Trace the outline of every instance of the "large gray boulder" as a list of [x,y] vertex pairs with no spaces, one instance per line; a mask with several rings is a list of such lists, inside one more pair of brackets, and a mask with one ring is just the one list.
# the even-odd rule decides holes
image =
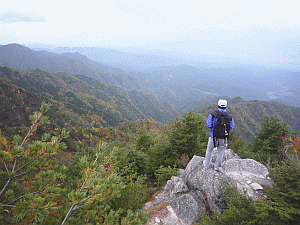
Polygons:
[[[195,222],[200,222],[201,211],[206,209],[206,211],[210,212],[214,211],[221,215],[228,206],[222,198],[225,190],[225,182],[231,187],[237,188],[238,192],[246,195],[254,199],[260,199],[264,197],[264,186],[271,186],[271,180],[267,178],[268,171],[265,166],[251,159],[242,159],[231,150],[227,149],[224,154],[221,171],[215,171],[213,168],[205,169],[203,165],[204,158],[199,156],[194,156],[190,161],[186,168],[179,170],[177,176],[173,176],[167,183],[160,193],[157,195],[153,201],[147,203],[143,209],[150,211],[150,219],[147,224],[191,225]],[[214,162],[216,156],[215,149],[212,162]]]
[[155,205],[158,209],[156,213],[165,215],[161,217],[156,216],[153,220],[148,221],[149,224],[160,224],[159,221],[163,224],[191,224],[195,221],[198,221],[200,218],[201,207],[196,195],[190,191],[182,178],[175,176],[173,176],[167,183],[160,194],[156,196],[155,201],[146,204],[145,209],[152,209]]
[[206,204],[203,205],[210,210],[214,210],[220,214],[227,208],[226,202],[222,198],[225,188],[225,182],[228,182],[229,186],[236,187],[236,182],[232,178],[228,176],[224,173],[216,171],[212,169],[204,169],[203,163],[204,157],[194,156],[188,165],[183,175],[189,190],[194,191],[198,196],[201,202]]
[[222,165],[225,174],[230,177],[236,181],[237,187],[238,192],[254,199],[261,199],[265,197],[264,192],[265,194],[264,187],[273,185],[272,182],[267,176],[269,173],[267,168],[262,164],[252,159],[230,159],[223,162]]

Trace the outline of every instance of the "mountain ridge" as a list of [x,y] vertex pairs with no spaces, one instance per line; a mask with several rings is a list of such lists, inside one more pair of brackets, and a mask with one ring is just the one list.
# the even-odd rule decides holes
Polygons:
[[[71,74],[83,75],[89,77],[94,78],[102,82],[112,85],[124,88],[128,91],[135,90],[150,94],[161,100],[166,99],[171,104],[177,104],[177,99],[183,98],[183,101],[186,101],[185,97],[175,90],[163,84],[159,84],[154,80],[148,80],[146,83],[143,79],[149,75],[140,73],[136,74],[124,72],[122,70],[109,67],[98,63],[76,53],[77,54],[69,53],[60,55],[60,54],[45,51],[37,52],[18,44],[12,44],[0,47],[0,65],[27,71],[33,70],[38,68],[52,73],[65,72]],[[16,59],[15,55],[19,56]],[[19,47],[21,51],[18,51]]]
[[[275,101],[267,101],[253,100],[245,101],[240,98],[241,97],[237,97],[233,99],[228,99],[228,103],[227,112],[233,116],[235,124],[236,136],[241,137],[248,142],[252,141],[253,137],[255,137],[261,128],[261,123],[265,116],[273,116],[280,119],[283,122],[287,123],[287,126],[291,132],[295,132],[299,136],[300,128],[300,108],[286,105],[279,103]],[[199,109],[194,110],[194,112],[204,116],[206,118],[209,114],[217,109],[216,103],[214,104],[209,104]],[[217,99],[214,100],[217,102]]]
[[[240,96],[247,100],[274,100],[284,104],[300,107],[300,103],[298,99],[300,92],[297,85],[300,81],[300,73],[280,70],[270,70],[260,67],[249,67],[241,65],[237,66],[228,65],[225,67],[204,67],[200,65],[188,65],[180,63],[168,65],[162,66],[153,68],[147,72],[129,72],[124,70],[91,60],[87,55],[82,55],[82,52],[65,52],[60,54],[46,51],[45,50],[38,52],[17,44],[0,46],[0,65],[29,71],[33,69],[39,68],[52,73],[63,72],[91,77],[112,85],[121,87],[129,91],[135,90],[153,95],[160,100],[169,103],[175,107],[179,114],[182,107],[190,102],[195,102],[211,96],[222,96],[226,95],[232,98]],[[149,63],[147,60],[142,58],[145,64]],[[107,57],[104,53],[101,57]]]
[[[172,107],[150,95],[135,90],[128,92],[119,87],[111,86],[94,79],[79,75],[72,75],[65,73],[61,73],[53,74],[39,69],[27,72],[0,66],[0,83],[3,87],[2,100],[2,108],[1,121],[6,121],[12,114],[14,118],[22,115],[22,110],[28,112],[40,102],[44,100],[51,102],[56,106],[52,109],[67,115],[67,120],[71,120],[74,125],[80,123],[95,127],[116,126],[131,121],[132,122],[143,119],[153,119],[161,123],[173,120],[178,115]],[[261,127],[261,122],[265,116],[275,116],[287,123],[290,130],[298,133],[300,130],[300,111],[298,107],[289,106],[273,101],[264,101],[256,100],[244,101],[241,97],[231,98],[224,96],[228,101],[228,112],[234,116],[236,127],[236,133],[237,137],[242,137],[249,143]],[[212,111],[216,110],[216,103],[219,97],[205,99],[205,101],[196,103],[192,108],[185,108],[185,112],[192,110],[206,118]],[[26,90],[26,92],[20,96],[33,95],[38,96],[30,101],[31,97],[26,101],[17,94],[20,88]],[[4,91],[9,89],[8,93],[13,92],[13,98]],[[16,85],[16,88],[10,88],[6,84]],[[17,114],[14,114],[15,107],[20,109]],[[59,124],[64,123],[64,120],[60,120]],[[11,103],[6,103],[9,98]]]
[[[106,66],[106,70],[101,64],[95,62],[82,55],[79,60],[78,53],[76,57],[70,57],[70,54],[60,54],[44,51],[37,52],[30,49],[24,46],[17,44],[12,44],[8,45],[0,46],[0,65],[17,69],[28,71],[36,69],[41,69],[51,73],[65,72],[70,74],[83,75],[94,78],[106,83],[117,86],[123,86],[118,82],[123,80],[111,79],[113,74]],[[83,57],[84,57],[85,61],[82,61]]]
[[[133,95],[127,92],[123,88],[108,85],[97,80],[80,75],[72,75],[65,73],[61,73],[53,74],[39,69],[27,72],[18,70],[11,69],[6,67],[0,67],[0,78],[4,78],[13,84],[39,94],[45,98],[52,99],[56,101],[62,101],[70,107],[76,112],[80,109],[87,113],[90,110],[95,113],[101,115],[101,108],[111,109],[122,117],[122,122],[131,121],[148,118],[145,114],[146,112],[149,118],[154,117],[157,121],[161,122],[172,119],[175,114],[171,107],[161,103],[155,98],[140,92],[135,91]],[[135,98],[145,101],[148,99],[147,104],[149,110],[142,112],[140,108],[144,107],[142,103],[137,103]],[[111,125],[118,125],[114,122],[107,124]],[[92,103],[95,107],[90,107]],[[131,102],[135,100],[135,104]],[[83,109],[82,103],[85,107]]]

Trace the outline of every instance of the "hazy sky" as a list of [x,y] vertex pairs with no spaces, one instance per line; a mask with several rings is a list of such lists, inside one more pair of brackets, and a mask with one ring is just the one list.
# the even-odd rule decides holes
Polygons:
[[239,54],[251,54],[262,50],[266,51],[271,46],[275,47],[286,40],[295,40],[300,37],[300,24],[299,1],[280,0],[235,0],[219,0],[215,1],[201,0],[150,0],[146,1],[128,0],[86,0],[82,1],[74,0],[0,0],[0,44],[18,43],[22,44],[39,43],[52,44],[62,46],[86,46],[115,47],[158,48],[208,52],[216,50],[226,52],[238,49]]

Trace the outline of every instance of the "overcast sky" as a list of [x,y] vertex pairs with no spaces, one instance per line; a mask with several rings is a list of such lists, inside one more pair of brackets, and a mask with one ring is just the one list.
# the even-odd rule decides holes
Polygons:
[[61,46],[95,46],[112,48],[117,47],[134,48],[155,48],[205,52],[214,51],[214,49],[224,50],[224,54],[235,49],[244,54],[256,52],[273,47],[287,40],[297,40],[300,36],[300,24],[299,1],[280,0],[235,0],[210,0],[150,0],[146,1],[130,0],[86,0],[82,1],[74,0],[0,0],[0,44],[18,43],[23,44],[37,43],[50,44]]

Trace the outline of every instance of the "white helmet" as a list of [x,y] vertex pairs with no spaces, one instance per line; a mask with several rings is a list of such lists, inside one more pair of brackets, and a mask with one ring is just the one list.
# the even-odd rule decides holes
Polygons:
[[227,107],[227,101],[224,99],[220,99],[218,102],[218,106],[221,107]]

